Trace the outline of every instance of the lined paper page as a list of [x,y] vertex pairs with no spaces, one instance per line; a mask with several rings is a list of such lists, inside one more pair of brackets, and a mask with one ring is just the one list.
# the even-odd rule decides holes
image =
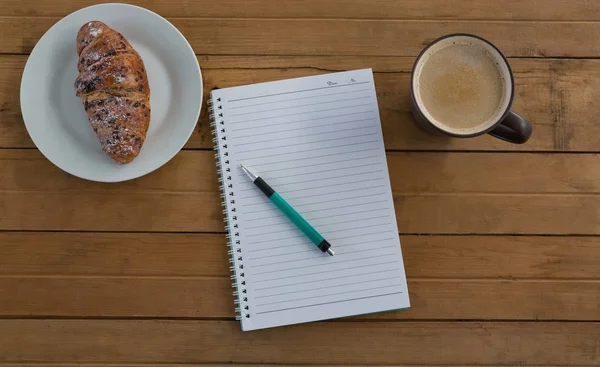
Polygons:
[[[212,91],[213,100],[219,98],[222,108],[223,134],[227,143],[228,160],[231,168],[228,207],[230,218],[235,217],[245,279],[237,279],[240,289],[246,289],[241,306],[249,317],[242,317],[243,330],[256,329],[410,307],[378,110],[372,71],[365,69]],[[336,254],[332,257],[325,255],[272,204],[239,168],[240,162],[256,171],[330,242]]]

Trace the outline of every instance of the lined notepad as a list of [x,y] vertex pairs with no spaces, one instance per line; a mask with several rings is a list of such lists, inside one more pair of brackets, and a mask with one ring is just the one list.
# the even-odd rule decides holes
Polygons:
[[[215,90],[211,94],[210,106],[224,205],[224,211],[230,245],[236,308],[243,331],[410,307],[409,299],[387,165],[372,71],[365,69]],[[241,170],[240,163],[253,168],[329,241],[337,254],[332,257],[325,255],[261,193]]]

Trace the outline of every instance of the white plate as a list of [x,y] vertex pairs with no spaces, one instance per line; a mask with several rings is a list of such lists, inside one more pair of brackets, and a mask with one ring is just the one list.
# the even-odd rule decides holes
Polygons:
[[[32,139],[40,151],[54,164],[70,174],[93,181],[114,182],[128,180],[147,174],[163,165],[179,152],[194,131],[201,109],[203,88],[200,68],[193,50],[182,34],[168,21],[155,13],[136,6],[121,4],[103,4],[85,8],[68,15],[49,29],[39,41],[32,52],[25,67],[21,83],[21,108],[26,127]],[[151,119],[146,141],[138,157],[132,163],[120,165],[104,154],[88,120],[80,99],[75,95],[74,82],[78,74],[77,68],[76,35],[81,25],[93,20],[100,20],[125,36],[142,57],[147,71],[150,88]]]

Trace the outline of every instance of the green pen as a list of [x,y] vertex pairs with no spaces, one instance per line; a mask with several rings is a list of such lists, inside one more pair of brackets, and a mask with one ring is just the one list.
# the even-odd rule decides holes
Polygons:
[[262,179],[259,175],[243,165],[240,165],[242,169],[259,189],[307,236],[321,251],[330,255],[333,256],[334,252],[331,248],[330,243],[315,229],[290,205]]

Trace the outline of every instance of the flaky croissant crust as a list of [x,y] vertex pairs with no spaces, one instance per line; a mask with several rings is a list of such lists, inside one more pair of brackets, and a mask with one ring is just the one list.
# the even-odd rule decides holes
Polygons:
[[77,35],[78,70],[80,72],[75,82],[76,95],[80,97],[88,116],[89,122],[100,142],[103,151],[116,162],[123,164],[131,162],[138,156],[145,141],[150,121],[150,89],[143,61],[124,36],[101,22],[93,21],[83,25]]

